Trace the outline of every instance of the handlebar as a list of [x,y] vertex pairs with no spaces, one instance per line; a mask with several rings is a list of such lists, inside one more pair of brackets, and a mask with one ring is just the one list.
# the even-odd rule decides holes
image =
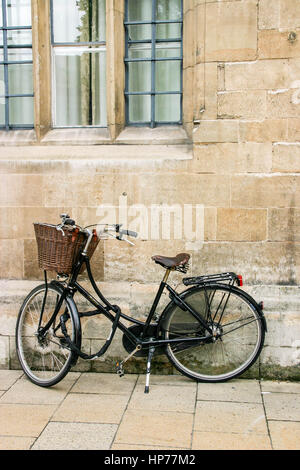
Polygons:
[[[115,238],[121,241],[125,241],[134,246],[134,244],[122,236],[127,236],[131,237],[136,238],[138,237],[138,233],[134,231],[125,229],[121,229],[122,224],[111,224],[113,225],[105,224],[95,224],[86,227],[82,230],[87,233],[88,237],[88,241],[85,249],[86,249],[92,237],[94,232],[88,229],[91,227],[99,226],[103,226],[103,230],[100,231],[100,236],[102,232],[103,233],[115,232],[117,236],[111,235]],[[68,214],[65,213],[60,215],[61,219],[62,219],[61,224],[57,226],[57,229],[63,231],[62,229],[63,225],[76,226],[76,224],[74,220],[70,218]],[[99,232],[98,235],[99,237]]]

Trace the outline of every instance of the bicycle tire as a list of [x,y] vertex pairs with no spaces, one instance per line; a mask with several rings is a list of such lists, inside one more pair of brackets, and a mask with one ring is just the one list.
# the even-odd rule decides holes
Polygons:
[[[76,362],[77,358],[77,354],[67,348],[64,339],[59,323],[59,319],[62,314],[67,315],[67,325],[68,333],[72,340],[80,347],[81,339],[81,329],[76,306],[74,301],[69,295],[65,298],[56,318],[48,330],[43,340],[39,339],[36,334],[38,327],[40,315],[45,296],[46,286],[45,283],[32,290],[25,299],[20,309],[17,320],[16,327],[16,349],[18,358],[23,371],[30,380],[37,385],[43,387],[50,387],[56,384],[62,380]],[[62,293],[62,289],[50,283],[47,287],[47,294],[44,309],[42,327],[51,318],[55,305]]]
[[[258,306],[254,300],[240,289],[232,286],[220,284],[207,284],[209,285],[193,287],[180,295],[190,305],[204,318],[210,321],[210,326],[215,328],[216,340],[202,341],[189,347],[186,343],[169,343],[166,347],[166,355],[175,368],[184,375],[198,382],[223,382],[239,376],[252,366],[259,357],[264,343],[265,333],[265,324]],[[164,339],[169,339],[179,337],[209,336],[198,320],[187,311],[183,311],[179,306],[171,302],[162,314],[161,327]],[[221,313],[224,306],[225,308],[221,318]]]

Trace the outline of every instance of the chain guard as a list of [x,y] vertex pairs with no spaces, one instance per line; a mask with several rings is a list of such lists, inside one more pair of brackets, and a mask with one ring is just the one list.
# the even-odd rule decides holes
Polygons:
[[[128,353],[130,354],[136,347],[128,337],[124,333],[122,339],[123,346]],[[141,337],[143,331],[144,325],[134,325],[128,328],[137,338]],[[153,325],[150,325],[148,329],[148,337],[144,338],[144,340],[150,339],[152,336],[156,338],[157,330],[157,324]],[[149,348],[145,348],[138,351],[134,354],[134,357],[147,357],[149,352]],[[163,347],[156,347],[155,351],[155,355],[164,354]]]

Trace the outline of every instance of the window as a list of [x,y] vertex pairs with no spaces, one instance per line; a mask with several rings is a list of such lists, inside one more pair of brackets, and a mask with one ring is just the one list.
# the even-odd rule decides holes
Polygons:
[[52,0],[51,4],[52,42],[52,69],[53,123],[54,127],[96,126],[101,127],[107,127],[106,106],[106,0]]
[[[187,30],[182,27],[191,15],[184,16],[183,9],[184,0],[0,0],[0,128],[7,130],[17,128],[34,129],[34,132],[18,133],[19,138],[27,138],[40,142],[51,143],[62,140],[81,142],[103,143],[126,139],[135,132],[129,128],[122,132],[126,126],[158,127],[168,124],[183,124],[183,131],[192,129],[190,86],[192,70],[183,62],[183,50],[187,53]],[[140,139],[150,132],[146,128]],[[162,136],[165,129],[156,131]],[[166,133],[172,132],[168,127]]]
[[31,12],[31,0],[1,0],[0,9],[0,128],[4,128],[8,130],[12,128],[33,128],[34,119],[33,114],[33,96],[32,51]]
[[125,55],[126,73],[125,95],[126,99],[126,124],[137,125],[141,124],[154,126],[160,124],[182,123],[182,46],[183,0],[126,0],[125,13],[126,51]]

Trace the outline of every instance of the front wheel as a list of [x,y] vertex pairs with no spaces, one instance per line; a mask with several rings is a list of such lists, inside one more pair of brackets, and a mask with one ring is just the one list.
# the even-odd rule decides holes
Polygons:
[[42,285],[35,288],[27,297],[24,301],[19,312],[16,327],[16,350],[22,368],[29,379],[37,385],[44,387],[49,387],[57,383],[64,378],[77,358],[75,354],[68,349],[60,324],[60,318],[63,314],[68,336],[77,344],[81,337],[80,332],[80,326],[77,321],[78,317],[73,299],[68,296],[63,302],[56,316],[47,330],[42,334],[38,333],[50,320],[61,297],[61,290],[54,285],[49,284],[46,291],[46,285]]
[[169,343],[166,348],[167,355],[172,364],[183,374],[199,382],[222,382],[238,376],[252,366],[259,356],[264,343],[265,329],[259,312],[256,305],[240,290],[231,286],[214,284],[189,289],[183,295],[184,301],[196,311],[208,324],[213,332],[213,336],[207,332],[201,323],[188,311],[184,311],[178,306],[171,303],[165,312],[162,321],[162,330],[164,339],[195,338],[203,338],[190,343],[184,342]]

